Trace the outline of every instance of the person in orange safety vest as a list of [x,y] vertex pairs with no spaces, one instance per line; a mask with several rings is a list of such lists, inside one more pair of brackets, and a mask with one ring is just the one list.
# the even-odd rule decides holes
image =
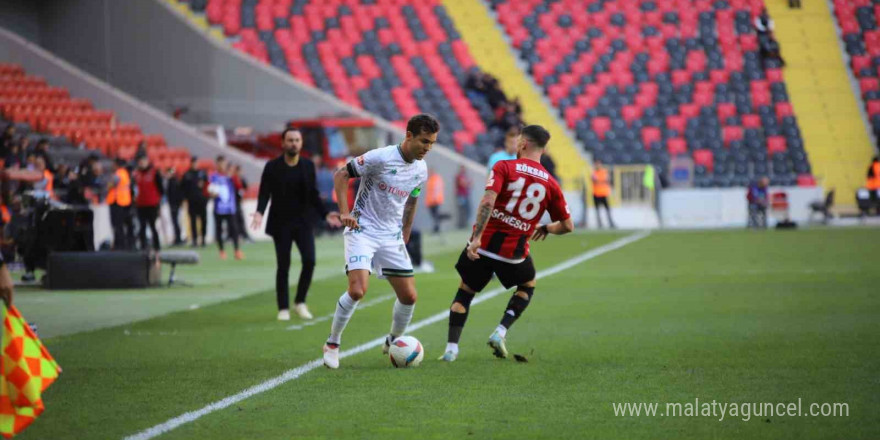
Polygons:
[[604,206],[606,211],[609,224],[612,229],[616,227],[612,218],[608,201],[611,191],[610,179],[608,171],[599,160],[594,160],[594,171],[592,174],[593,196],[594,205],[596,209],[597,221],[599,228],[603,228],[602,224],[600,207]]
[[442,177],[432,169],[429,169],[429,176],[426,185],[425,203],[429,210],[433,221],[433,231],[435,234],[440,232],[440,225],[442,221],[449,217],[439,211],[444,202],[444,183]]
[[130,174],[123,159],[116,159],[116,165],[117,167],[112,180],[107,197],[107,203],[110,209],[110,217],[113,230],[114,240],[113,245],[114,249],[131,249],[134,244],[134,230],[132,206],[132,184]]

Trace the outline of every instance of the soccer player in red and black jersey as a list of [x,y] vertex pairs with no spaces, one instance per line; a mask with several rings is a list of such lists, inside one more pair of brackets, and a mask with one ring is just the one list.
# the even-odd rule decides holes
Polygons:
[[[496,357],[507,358],[507,350],[505,344],[506,332],[521,315],[528,305],[534,293],[536,272],[529,250],[529,240],[544,240],[548,234],[562,235],[571,232],[574,227],[560,186],[539,162],[551,135],[542,126],[530,125],[523,129],[517,142],[517,159],[497,162],[490,173],[483,198],[479,206],[473,232],[467,247],[462,253],[456,266],[462,280],[450,310],[447,348],[441,360],[453,362],[458,354],[458,343],[468,315],[470,305],[476,293],[484,289],[495,273],[505,288],[516,287],[499,325],[490,337],[488,343]],[[549,212],[552,224],[538,225],[545,211]]]

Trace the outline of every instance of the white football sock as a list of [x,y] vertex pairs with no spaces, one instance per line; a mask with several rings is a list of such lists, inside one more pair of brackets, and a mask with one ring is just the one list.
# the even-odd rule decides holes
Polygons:
[[507,328],[502,325],[499,324],[496,328],[496,330],[502,338],[506,338]]
[[409,305],[404,305],[398,300],[396,300],[393,307],[392,325],[391,326],[390,334],[393,339],[403,335],[413,316],[415,304]]
[[446,352],[453,352],[454,354],[458,354],[459,350],[458,343],[447,343],[446,350]]
[[329,343],[340,344],[341,335],[357,307],[358,302],[351,298],[351,297],[346,290],[338,300],[334,316],[331,327],[331,332],[327,342]]

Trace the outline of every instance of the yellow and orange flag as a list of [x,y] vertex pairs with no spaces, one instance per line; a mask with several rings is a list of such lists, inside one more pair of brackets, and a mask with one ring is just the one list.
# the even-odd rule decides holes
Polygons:
[[44,410],[41,394],[59,375],[61,369],[14,306],[7,306],[0,301],[3,312],[2,353],[0,353],[0,435],[6,438],[10,438],[19,433],[32,423]]

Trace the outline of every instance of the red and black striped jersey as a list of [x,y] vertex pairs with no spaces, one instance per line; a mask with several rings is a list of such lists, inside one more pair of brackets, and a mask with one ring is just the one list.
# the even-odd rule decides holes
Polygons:
[[481,238],[481,247],[477,253],[497,260],[514,263],[522,262],[529,254],[529,239],[546,210],[553,221],[563,221],[570,217],[569,210],[560,186],[544,167],[532,160],[520,158],[521,159],[500,161],[496,163],[490,173],[485,190],[492,190],[498,194],[489,220]]

